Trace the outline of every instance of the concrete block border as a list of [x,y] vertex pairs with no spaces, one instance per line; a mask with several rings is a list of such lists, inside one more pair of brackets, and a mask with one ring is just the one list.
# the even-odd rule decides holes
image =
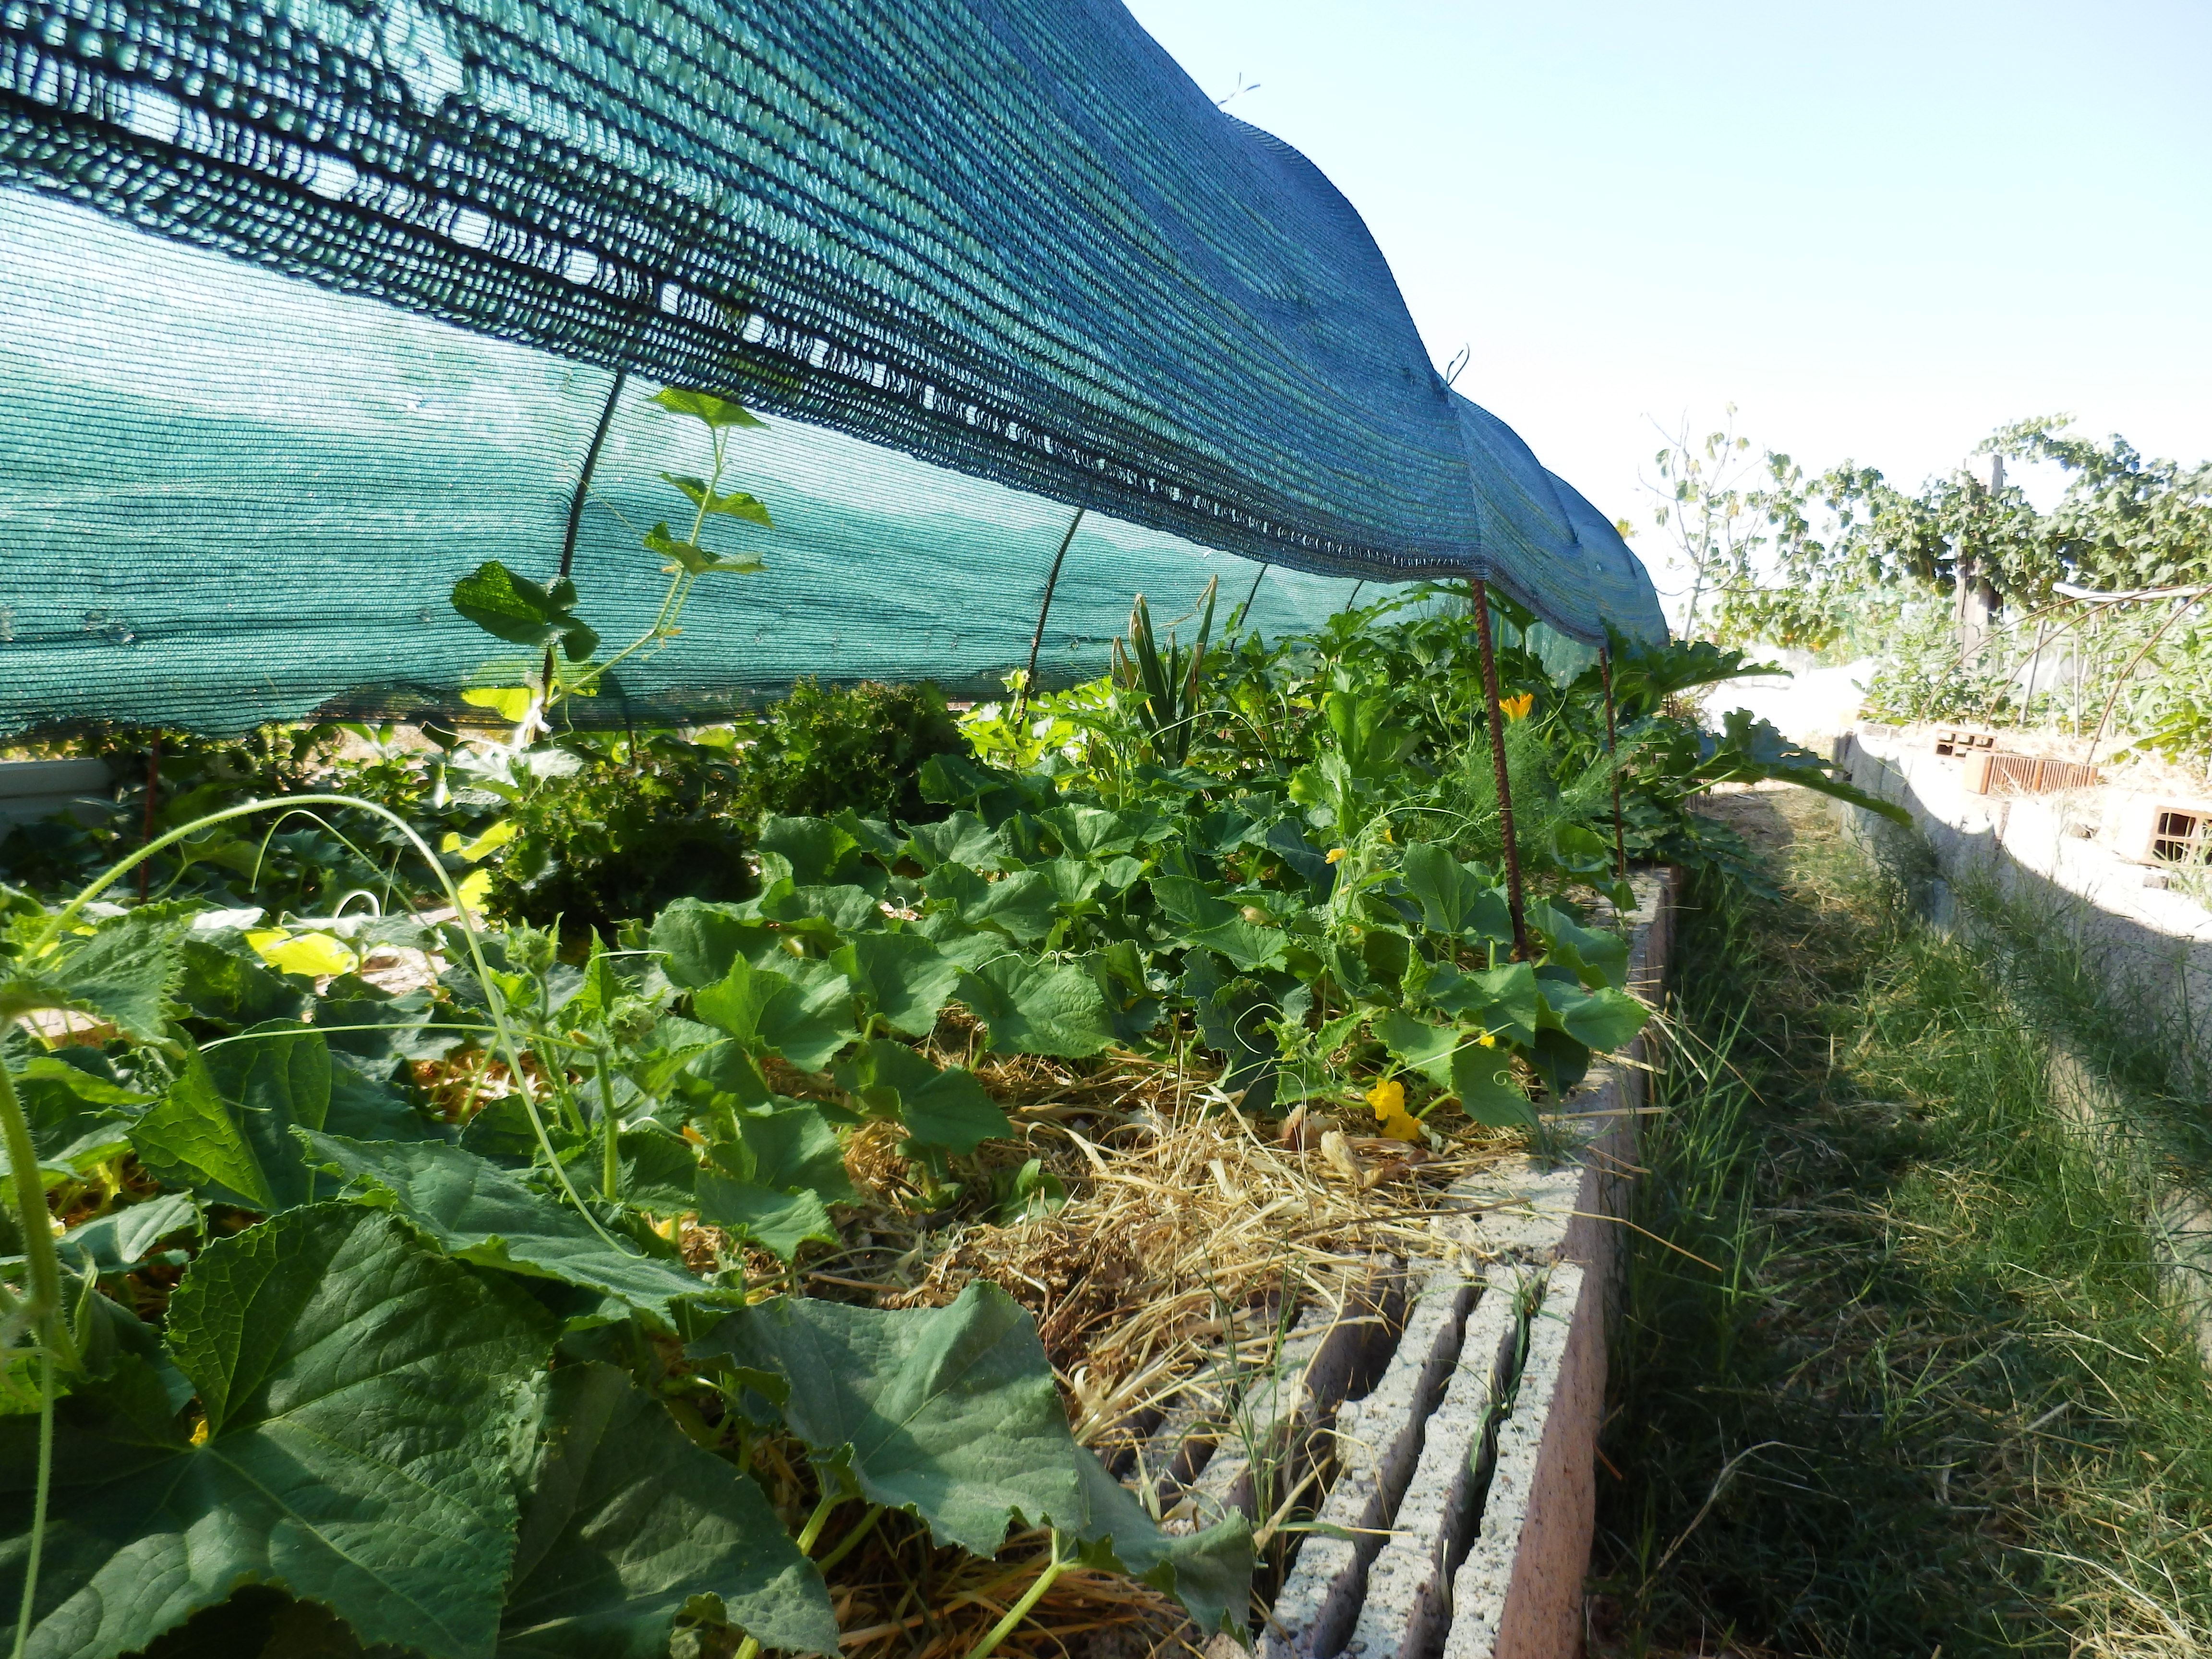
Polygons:
[[[1341,1309],[1307,1309],[1266,1384],[1267,1430],[1283,1478],[1324,1484],[1315,1525],[1290,1562],[1255,1646],[1263,1659],[1565,1659],[1583,1650],[1583,1589],[1594,1527],[1595,1446],[1605,1404],[1607,1323],[1617,1285],[1622,1212],[1646,1101],[1646,1038],[1620,1057],[1598,1063],[1553,1120],[1574,1150],[1553,1163],[1524,1157],[1486,1168],[1450,1188],[1457,1205],[1431,1224],[1432,1250],[1403,1261],[1378,1260]],[[1662,1005],[1675,895],[1673,874],[1638,877],[1631,938],[1631,988],[1655,1007]],[[1228,1455],[1184,1476],[1186,1525],[1200,1524],[1228,1507],[1258,1510],[1245,1458]],[[1183,1449],[1155,1444],[1146,1467],[1194,1468]],[[1224,1636],[1208,1646],[1208,1659],[1230,1659],[1237,1646]],[[1355,1342],[1331,1334],[1349,1322],[1361,1333]]]

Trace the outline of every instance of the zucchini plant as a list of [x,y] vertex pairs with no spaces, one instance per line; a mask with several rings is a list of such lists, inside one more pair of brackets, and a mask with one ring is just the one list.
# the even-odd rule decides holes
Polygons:
[[[797,915],[793,862],[745,915],[696,905],[663,916],[650,943],[559,963],[546,933],[483,934],[426,845],[459,916],[447,929],[363,918],[261,928],[258,914],[96,902],[138,854],[56,910],[14,898],[0,967],[0,1104],[15,1237],[0,1386],[0,1473],[15,1519],[0,1540],[0,1577],[21,1655],[120,1655],[266,1586],[330,1609],[359,1640],[448,1656],[659,1651],[678,1625],[742,1632],[750,1647],[835,1653],[838,1634],[815,1555],[833,1513],[903,1511],[941,1542],[994,1553],[1016,1527],[1049,1527],[1054,1572],[1075,1561],[1128,1572],[1174,1593],[1207,1630],[1240,1620],[1251,1547],[1242,1522],[1170,1539],[1071,1437],[1030,1316],[988,1285],[940,1310],[887,1312],[750,1295],[740,1265],[703,1277],[686,1267],[674,1239],[684,1217],[713,1216],[784,1255],[819,1229],[842,1172],[824,1109],[768,1092],[757,1061],[771,1052],[802,1065],[849,1051],[852,1111],[897,1116],[919,1149],[952,1150],[1005,1123],[979,1090],[879,1033],[911,1030],[949,981],[904,934]],[[402,1086],[405,1060],[477,1039],[504,1069],[504,1093],[459,1124],[425,1112]],[[391,996],[346,966],[354,945],[433,951],[453,963],[434,989]],[[812,1483],[814,1511],[794,1530],[744,1470],[772,1440]],[[59,1019],[112,1032],[104,1047],[57,1042]],[[792,969],[757,969],[743,951],[772,936]],[[302,797],[283,806],[383,810],[341,797]],[[147,1269],[180,1267],[171,1289],[149,1296]]]

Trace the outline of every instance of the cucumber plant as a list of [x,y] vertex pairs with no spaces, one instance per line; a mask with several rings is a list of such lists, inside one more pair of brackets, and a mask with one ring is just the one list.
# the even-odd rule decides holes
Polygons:
[[[566,570],[550,584],[538,584],[493,559],[456,581],[450,599],[458,613],[498,640],[544,651],[544,671],[509,717],[517,720],[516,746],[550,727],[553,707],[568,697],[593,695],[599,682],[615,667],[639,653],[664,647],[681,633],[680,620],[693,587],[702,575],[760,574],[766,567],[756,554],[713,552],[702,544],[709,519],[732,519],[763,528],[774,528],[769,508],[748,491],[722,489],[732,432],[765,424],[738,404],[703,392],[669,386],[653,396],[653,404],[699,422],[709,438],[709,467],[705,477],[663,472],[659,477],[690,506],[692,524],[679,536],[662,520],[639,537],[641,546],[666,562],[659,568],[670,579],[653,621],[640,636],[602,661],[596,659],[601,635],[576,612],[580,596]],[[562,673],[556,658],[565,658],[569,672]]]

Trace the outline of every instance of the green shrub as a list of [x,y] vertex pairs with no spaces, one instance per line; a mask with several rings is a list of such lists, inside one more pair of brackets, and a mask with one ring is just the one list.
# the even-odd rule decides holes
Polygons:
[[641,737],[634,764],[625,741],[578,735],[562,741],[580,763],[573,772],[537,779],[520,792],[507,814],[521,826],[494,877],[489,896],[497,913],[512,919],[603,928],[622,920],[648,918],[678,897],[729,902],[750,896],[756,885],[749,859],[752,831],[763,813],[823,817],[848,807],[863,816],[914,823],[941,817],[945,811],[921,799],[915,774],[930,757],[966,750],[941,692],[934,687],[870,684],[825,688],[810,678],[745,725],[688,741],[666,732]]
[[945,811],[923,800],[916,774],[933,756],[967,751],[967,745],[939,689],[933,685],[895,685],[872,682],[826,689],[810,678],[795,684],[786,699],[769,710],[750,757],[757,785],[758,810],[791,816],[826,816],[848,806],[862,816],[901,822],[935,821]]
[[606,927],[621,920],[647,917],[680,896],[728,902],[749,896],[755,886],[747,859],[757,810],[753,777],[742,751],[656,732],[641,736],[634,758],[626,742],[594,736],[569,738],[563,745],[580,763],[573,772],[538,778],[520,791],[501,816],[519,827],[505,856],[495,865],[489,895],[495,914],[544,927],[559,918],[570,927]]

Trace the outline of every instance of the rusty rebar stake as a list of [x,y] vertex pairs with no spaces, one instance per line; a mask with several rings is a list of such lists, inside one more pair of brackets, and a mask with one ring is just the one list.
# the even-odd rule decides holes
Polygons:
[[1470,595],[1477,630],[1495,782],[1499,805],[1509,904],[1516,959],[1529,961],[1522,886],[1506,756],[1486,581],[1480,577],[1470,580]]
[[1601,645],[1598,655],[1604,695],[1607,734],[1607,750],[1611,775],[1613,827],[1615,831],[1617,880],[1626,881],[1627,871],[1626,860],[1620,776],[1616,755],[1615,706],[1608,647]]

